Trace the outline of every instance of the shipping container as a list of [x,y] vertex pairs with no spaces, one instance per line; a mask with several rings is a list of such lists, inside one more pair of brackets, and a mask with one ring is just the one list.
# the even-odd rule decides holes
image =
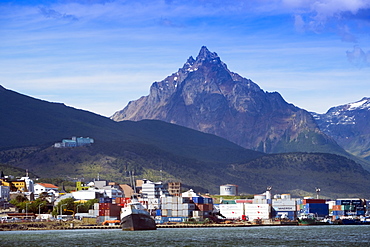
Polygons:
[[324,199],[303,199],[303,204],[325,204],[326,202],[326,200]]
[[112,203],[112,199],[110,198],[99,198],[99,203]]
[[258,219],[270,219],[270,214],[246,214],[247,218],[248,216],[248,221],[252,221]]
[[272,206],[295,206],[297,204],[296,201],[297,200],[291,199],[272,199]]
[[271,209],[271,205],[269,204],[244,204],[244,208],[247,210],[248,209],[260,209],[258,210],[264,209],[268,209],[270,213]]
[[204,202],[204,198],[202,197],[192,197],[192,201],[195,203],[199,204],[203,204]]
[[328,215],[329,213],[329,206],[328,204],[310,203],[309,204],[305,204],[303,209],[304,211],[304,213],[313,213],[317,215],[319,217],[324,217]]
[[344,211],[354,211],[355,210],[355,206],[353,205],[341,205],[341,209]]
[[340,216],[344,215],[344,211],[340,210],[337,211],[337,210],[333,211],[332,210],[332,214],[335,216]]
[[333,205],[332,210],[335,211],[341,211],[342,209],[342,205]]
[[162,209],[162,216],[172,216],[172,209]]

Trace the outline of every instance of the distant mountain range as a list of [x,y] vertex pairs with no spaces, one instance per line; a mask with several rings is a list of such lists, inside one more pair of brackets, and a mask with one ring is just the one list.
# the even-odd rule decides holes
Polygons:
[[246,148],[267,153],[296,152],[317,152],[344,153],[343,149],[330,137],[322,133],[315,121],[309,112],[286,102],[278,92],[271,93],[262,91],[259,86],[250,80],[228,70],[226,64],[222,62],[217,54],[209,51],[206,47],[202,47],[196,59],[190,57],[184,65],[176,72],[159,82],[154,82],[150,89],[150,94],[139,99],[131,102],[122,110],[115,113],[111,118],[116,121],[131,120],[155,119],[183,126],[222,137],[239,145]]
[[365,97],[359,101],[343,105],[330,108],[325,114],[312,113],[320,128],[323,132],[330,136],[340,145],[346,150],[354,155],[370,160],[370,98]]

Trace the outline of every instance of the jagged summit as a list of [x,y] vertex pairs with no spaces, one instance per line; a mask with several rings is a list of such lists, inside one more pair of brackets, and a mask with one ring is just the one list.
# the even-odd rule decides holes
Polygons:
[[[322,135],[313,119],[309,113],[286,102],[279,93],[266,93],[254,82],[228,70],[226,65],[215,52],[210,52],[204,45],[195,60],[191,55],[179,70],[161,81],[153,83],[150,89],[150,94],[139,99],[131,102],[122,110],[115,113],[111,118],[116,121],[131,120],[138,121],[144,119],[156,119],[180,125],[220,136],[246,148],[265,152],[298,151],[317,151],[312,143],[318,144],[317,140],[303,140],[304,144],[300,140],[301,136],[308,136],[307,132],[312,132],[311,138],[316,138],[318,134]],[[334,144],[325,136],[319,139],[326,145]],[[284,149],[289,146],[289,150]]]
[[219,58],[216,52],[210,52],[206,46],[202,46],[198,55],[196,59],[197,61],[200,60],[210,60],[214,59]]

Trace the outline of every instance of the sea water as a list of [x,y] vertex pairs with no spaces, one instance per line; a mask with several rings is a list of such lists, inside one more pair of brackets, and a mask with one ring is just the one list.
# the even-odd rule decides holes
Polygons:
[[0,232],[0,246],[15,246],[19,247],[42,246],[154,246],[264,246],[370,246],[370,225],[356,226],[329,225],[327,226],[275,226],[271,227],[263,226],[259,227],[213,228],[174,228],[158,229],[154,231],[138,231],[132,232],[115,229],[63,230],[17,231]]

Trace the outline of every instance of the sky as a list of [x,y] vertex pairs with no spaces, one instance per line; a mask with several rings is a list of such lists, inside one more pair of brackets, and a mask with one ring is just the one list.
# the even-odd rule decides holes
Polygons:
[[1,0],[0,5],[0,85],[8,89],[43,100],[61,103],[109,117],[126,106],[128,102],[149,94],[150,87],[153,82],[162,80],[178,70],[190,56],[196,57],[201,47],[206,46],[212,52],[216,52],[229,70],[253,81],[267,92],[279,92],[286,101],[309,111],[324,113],[331,107],[357,101],[370,95],[370,0],[162,0],[59,0],[34,1],[30,0]]

